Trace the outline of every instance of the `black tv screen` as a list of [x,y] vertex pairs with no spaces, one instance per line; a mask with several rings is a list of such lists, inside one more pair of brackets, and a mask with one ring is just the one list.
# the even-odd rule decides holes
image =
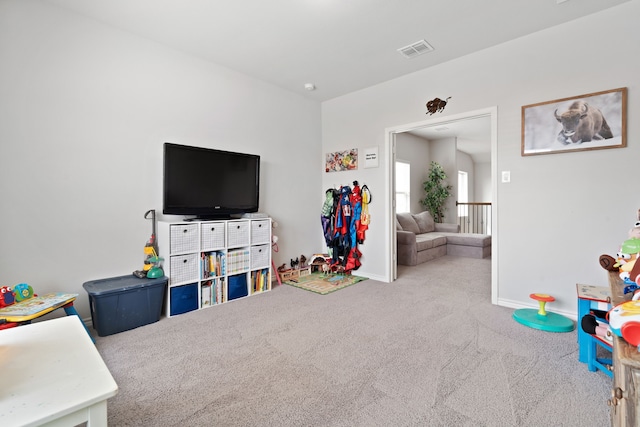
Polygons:
[[259,197],[260,156],[256,155],[168,143],[164,143],[163,214],[192,215],[204,218],[216,218],[227,217],[232,214],[258,212]]

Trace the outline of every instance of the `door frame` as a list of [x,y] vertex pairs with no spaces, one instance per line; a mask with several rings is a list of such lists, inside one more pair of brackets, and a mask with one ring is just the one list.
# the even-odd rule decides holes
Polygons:
[[395,216],[395,185],[396,135],[402,133],[422,128],[460,121],[489,116],[491,120],[491,177],[492,199],[492,237],[491,276],[491,298],[492,304],[497,304],[499,287],[498,266],[499,251],[498,238],[499,233],[498,220],[498,176],[497,153],[497,106],[486,108],[453,115],[440,117],[387,128],[385,130],[385,145],[384,150],[386,162],[385,170],[387,194],[385,195],[387,210],[385,214],[387,218],[387,238],[389,243],[387,253],[387,275],[389,283],[397,279],[397,258]]

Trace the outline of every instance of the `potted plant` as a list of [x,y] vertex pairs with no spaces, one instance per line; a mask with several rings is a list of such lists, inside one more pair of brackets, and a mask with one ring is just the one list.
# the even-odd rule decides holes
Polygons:
[[432,161],[430,164],[428,179],[422,184],[426,193],[425,198],[420,201],[426,210],[430,212],[435,222],[440,223],[442,222],[446,208],[444,204],[446,200],[451,194],[452,186],[447,184],[444,182],[447,178],[445,171],[439,163]]

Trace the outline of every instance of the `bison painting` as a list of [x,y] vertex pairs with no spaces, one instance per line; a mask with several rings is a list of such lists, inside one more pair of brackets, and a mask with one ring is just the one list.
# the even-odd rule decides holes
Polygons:
[[585,101],[579,100],[574,102],[569,106],[568,110],[559,115],[556,108],[554,113],[556,120],[562,125],[562,129],[557,136],[557,140],[565,145],[572,143],[578,144],[595,140],[600,140],[613,138],[612,132],[609,126],[600,110],[588,104]]

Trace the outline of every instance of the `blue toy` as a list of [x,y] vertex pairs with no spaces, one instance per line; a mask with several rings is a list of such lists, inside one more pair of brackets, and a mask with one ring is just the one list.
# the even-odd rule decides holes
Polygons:
[[29,285],[25,283],[21,283],[14,287],[15,301],[18,302],[28,299],[34,296],[34,292],[33,288]]

